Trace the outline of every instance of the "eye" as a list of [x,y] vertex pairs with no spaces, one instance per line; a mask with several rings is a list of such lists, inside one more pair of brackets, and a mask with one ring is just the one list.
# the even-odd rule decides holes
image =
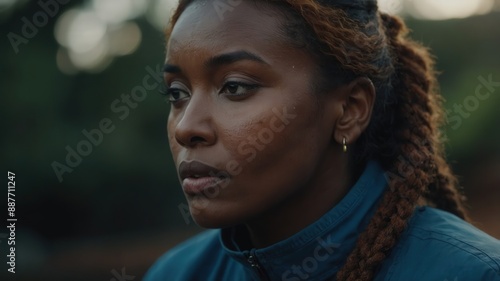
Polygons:
[[159,93],[167,97],[169,102],[173,104],[177,102],[190,97],[189,93],[186,90],[176,87],[171,86],[163,90]]
[[241,97],[246,95],[257,88],[258,88],[258,85],[254,84],[250,84],[241,82],[232,81],[226,83],[221,90],[221,94],[222,93],[230,97]]

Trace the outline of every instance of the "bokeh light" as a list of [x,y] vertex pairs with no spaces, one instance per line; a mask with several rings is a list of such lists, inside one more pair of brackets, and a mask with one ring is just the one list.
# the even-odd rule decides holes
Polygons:
[[[114,57],[132,54],[139,46],[142,38],[141,31],[135,20],[140,17],[146,18],[157,30],[162,31],[167,27],[169,19],[178,0],[90,0],[85,3],[63,13],[57,20],[55,31],[55,36],[63,50],[59,51],[57,57],[58,65],[61,71],[67,74],[74,74],[80,71],[97,72],[102,70],[113,61]],[[380,11],[423,19],[442,20],[453,18],[462,18],[490,12],[494,9],[495,0],[378,0]],[[11,0],[0,0],[0,5],[7,3],[13,4],[17,1]]]
[[92,0],[92,6],[93,8],[101,19],[109,23],[120,23],[127,20],[132,19],[141,15],[145,12],[148,4],[146,0]]
[[463,18],[475,15],[489,13],[492,9],[494,5],[494,0],[420,0],[418,1],[414,0],[409,2],[414,9],[410,9],[413,11],[412,16],[418,18],[436,20],[441,20],[453,18]]
[[143,15],[146,8],[146,2],[141,0],[136,2],[129,0],[124,1],[106,0],[92,0],[93,5],[69,10],[62,14],[57,21],[54,32],[55,38],[61,46],[56,58],[59,69],[66,74],[75,74],[79,71],[96,72],[104,70],[113,60],[117,56],[122,56],[132,54],[140,44],[142,37],[140,27],[131,19]]
[[455,18],[463,18],[475,15],[484,14],[491,12],[495,5],[495,0],[378,0],[379,8],[384,12],[407,15],[420,19],[437,20],[443,20]]
[[148,21],[159,30],[164,30],[167,26],[169,22],[170,15],[173,14],[173,9],[174,11],[177,1],[175,0],[152,0],[150,6],[147,16]]
[[77,14],[69,20],[71,21],[68,23],[66,33],[61,37],[66,38],[65,42],[70,50],[75,53],[86,53],[98,47],[98,45],[102,45],[102,42],[105,37],[107,28],[106,23],[102,22],[93,11],[82,11],[74,13]]

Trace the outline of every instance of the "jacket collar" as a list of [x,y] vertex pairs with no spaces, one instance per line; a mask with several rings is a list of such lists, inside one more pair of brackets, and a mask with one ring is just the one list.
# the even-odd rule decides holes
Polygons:
[[356,183],[342,200],[319,219],[299,232],[288,238],[266,248],[245,250],[249,248],[239,242],[242,236],[246,236],[246,231],[243,225],[224,229],[220,233],[220,241],[225,252],[233,259],[242,265],[254,280],[324,280],[333,276],[343,264],[348,255],[354,247],[358,236],[366,227],[375,210],[376,206],[384,191],[387,184],[384,172],[378,163],[370,160]]

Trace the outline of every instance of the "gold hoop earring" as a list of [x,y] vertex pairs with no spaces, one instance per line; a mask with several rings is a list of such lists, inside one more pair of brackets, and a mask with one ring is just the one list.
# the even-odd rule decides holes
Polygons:
[[346,138],[344,137],[342,142],[343,148],[343,152],[346,153],[347,151]]

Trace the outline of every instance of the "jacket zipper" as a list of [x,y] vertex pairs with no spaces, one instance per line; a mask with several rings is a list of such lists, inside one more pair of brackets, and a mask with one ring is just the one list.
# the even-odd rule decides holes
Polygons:
[[253,252],[255,251],[253,251],[248,255],[247,260],[248,262],[254,270],[258,273],[260,280],[265,281],[269,281],[269,279],[267,275],[260,265],[254,253]]

